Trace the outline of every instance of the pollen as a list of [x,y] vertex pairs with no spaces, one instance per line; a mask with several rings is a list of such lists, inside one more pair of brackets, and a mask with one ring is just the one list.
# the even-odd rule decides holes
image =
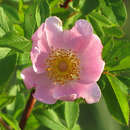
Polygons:
[[79,80],[80,68],[80,61],[76,53],[71,50],[66,49],[62,49],[56,48],[58,49],[51,48],[51,50],[48,57],[46,61],[47,69],[46,67],[47,74],[50,80],[52,80],[54,84],[58,84],[63,85],[71,81],[75,80]]

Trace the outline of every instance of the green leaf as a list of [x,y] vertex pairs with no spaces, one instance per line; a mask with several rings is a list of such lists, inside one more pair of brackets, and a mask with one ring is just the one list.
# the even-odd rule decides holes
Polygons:
[[39,1],[38,5],[40,10],[41,20],[41,22],[44,22],[46,18],[50,16],[50,8],[48,2],[48,0],[39,0],[38,3]]
[[79,116],[79,105],[74,102],[66,102],[65,105],[65,118],[67,125],[67,127],[71,129],[72,128],[73,128],[77,121]]
[[[115,92],[108,79],[105,75],[102,75],[101,80],[99,80],[99,83],[98,81],[100,88],[101,86],[101,90],[107,106],[109,111],[116,120],[120,122],[119,123],[123,124],[128,125],[128,119],[125,119],[123,111],[126,110],[127,109],[128,111],[128,103],[126,98],[126,94],[123,94],[125,93],[121,91],[123,90],[121,90],[119,85],[113,87],[117,87],[117,89],[118,89],[116,93],[115,93]],[[118,100],[119,98],[117,100],[117,95],[118,95],[117,93],[119,93],[119,94],[122,93],[120,98],[123,98],[120,100]],[[119,102],[122,102],[123,99],[125,101],[125,105],[124,103],[123,106],[120,106]],[[127,113],[128,115],[127,111],[125,114],[127,118],[128,117]],[[122,108],[125,107],[127,107],[123,110],[122,112]],[[117,78],[116,79],[119,81]],[[121,96],[123,95],[124,97]],[[115,81],[115,78],[114,79]],[[119,83],[120,85],[120,82]]]
[[[122,82],[127,85],[128,89],[130,89],[130,76],[127,76],[130,75],[130,69],[129,71],[127,70],[128,71],[120,72],[119,70],[120,76],[119,74],[118,79]],[[124,77],[124,75],[125,75],[125,76]],[[129,92],[129,94],[130,94],[130,93]],[[128,73],[129,73],[129,74],[128,74]]]
[[10,31],[9,30],[9,27],[8,22],[9,20],[3,8],[1,6],[0,8],[0,27],[6,32]]
[[14,24],[13,26],[13,30],[19,35],[24,36],[24,32],[23,28],[19,25],[18,24]]
[[99,5],[99,2],[96,0],[80,0],[79,5],[80,10],[83,15],[85,15],[89,14],[92,10],[96,9]]
[[119,65],[112,67],[107,70],[111,71],[120,70],[126,69],[130,69],[130,56],[128,56],[126,57],[120,61]]
[[29,8],[25,11],[25,15],[24,19],[25,17],[24,24],[25,36],[29,39],[31,39],[31,37],[35,30],[36,26],[36,22],[35,15],[36,9],[35,5],[30,5]]
[[80,130],[80,126],[77,124],[71,129],[74,130]]
[[32,46],[31,41],[30,41],[24,37],[22,36],[20,36],[14,33],[14,32],[11,32],[7,33],[4,37],[0,38],[0,47],[5,47],[9,48],[14,49],[14,50],[19,52],[30,51],[31,47]]
[[113,39],[109,37],[108,38],[110,39],[106,39],[102,42],[105,44],[103,50],[102,54],[103,58],[104,60],[105,58],[106,64],[107,62],[110,57],[111,52],[112,54],[112,50],[114,46]]
[[54,104],[43,104],[44,108],[47,109],[56,109],[63,105],[65,103],[62,101],[58,101]]
[[115,77],[113,76],[107,75],[107,77],[109,81],[110,82],[115,94],[121,109],[123,116],[125,120],[125,122],[128,126],[129,118],[129,112],[128,97],[127,86],[124,84],[119,80]]
[[126,20],[127,16],[127,13],[123,0],[115,2],[111,2],[112,4],[112,9],[116,17],[116,19],[119,25],[123,25]]
[[18,122],[11,116],[4,113],[0,112],[0,117],[4,120],[13,128],[15,129],[13,130],[20,130]]
[[18,119],[19,118],[21,113],[23,112],[25,105],[25,99],[24,94],[20,93],[17,93],[15,102],[13,103],[15,104],[13,110],[12,114],[15,119]]
[[38,109],[33,112],[33,113],[38,121],[45,126],[53,130],[66,130],[67,129],[61,122],[57,115],[54,111],[49,109],[44,111],[42,109]]
[[88,15],[92,15],[90,16],[93,17],[99,22],[100,22],[100,25],[103,26],[108,26],[112,25],[111,21],[106,17],[100,13],[98,12],[92,12]]
[[72,9],[68,9],[70,10],[66,9],[68,10],[64,9],[65,8],[59,8],[57,7],[56,9],[55,7],[51,13],[51,15],[59,17],[63,22],[64,20],[63,26],[64,24],[71,15],[73,15],[73,13],[74,13]]
[[114,56],[110,58],[114,58],[116,56],[118,56],[119,60],[123,59],[125,57],[130,55],[130,50],[129,52],[130,45],[130,41],[124,40],[114,40],[114,47],[112,52],[113,54],[112,55]]
[[5,35],[5,31],[0,27],[0,38],[4,36]]
[[58,6],[60,1],[58,0],[48,0],[48,3],[50,7],[51,11],[54,11],[52,10]]
[[93,27],[95,32],[100,38],[104,36],[104,33],[100,25],[96,19],[97,18],[92,17],[89,15],[88,14],[88,18],[91,23]]
[[119,38],[123,37],[124,33],[123,32],[119,27],[115,26],[111,27],[103,27],[104,31],[106,36],[110,36]]
[[32,130],[30,129],[34,130],[38,130],[39,125],[40,126],[39,122],[35,117],[33,114],[31,114],[28,119],[27,123],[25,127],[25,130]]
[[38,28],[41,24],[41,19],[40,10],[39,6],[36,6],[36,14],[35,15],[37,26]]
[[0,59],[1,59],[7,56],[8,54],[11,50],[10,48],[6,48],[0,47]]
[[72,14],[74,15],[70,17],[64,22],[64,27],[65,29],[69,29],[72,28],[72,27],[75,23],[81,16],[81,14],[79,13],[74,13],[76,14]]
[[10,6],[6,4],[3,4],[1,5],[9,19],[12,23],[18,23],[19,21],[19,19],[17,9],[12,6]]
[[9,96],[6,94],[2,93],[0,96],[0,109],[1,109],[6,106],[6,105],[11,103],[13,101],[14,97],[13,96]]
[[10,77],[14,72],[16,67],[16,58],[17,58],[16,54],[7,56],[4,58],[0,60],[0,75],[1,73],[0,78],[0,85],[1,89],[5,89],[3,85],[8,84],[8,81]]
[[19,0],[19,6],[18,13],[21,24],[22,23],[24,22],[24,9],[23,0]]
[[[121,60],[125,58],[126,56],[130,56],[130,49],[129,51],[130,45],[130,41],[124,40],[118,40],[112,39],[107,43],[105,44],[104,49],[105,49],[103,53],[105,53],[105,56],[102,56],[105,58],[106,64],[108,67],[111,67],[119,64]],[[110,49],[106,49],[108,48],[108,45]]]
[[30,57],[30,52],[25,52],[21,54],[20,52],[19,56],[19,60],[18,64],[19,66],[23,66],[23,67],[32,65],[32,63]]
[[115,24],[122,26],[125,22],[127,17],[127,14],[125,6],[123,0],[117,1],[104,0],[100,0],[100,4],[101,2],[100,7],[103,14],[104,15],[112,22]]
[[73,4],[73,7],[78,9],[80,0],[74,0],[72,4]]
[[95,31],[100,37],[104,36],[104,33],[108,38],[108,36],[110,37],[114,37],[121,38],[123,36],[123,32],[119,26],[116,26],[113,24],[112,23],[108,18],[98,12],[94,12],[94,11],[87,16],[89,19]]

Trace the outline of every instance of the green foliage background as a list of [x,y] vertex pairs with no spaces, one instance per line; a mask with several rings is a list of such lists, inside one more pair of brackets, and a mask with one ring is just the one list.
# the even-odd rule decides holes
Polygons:
[[[55,130],[81,130],[79,129],[88,130],[128,130],[129,122],[129,115],[130,71],[130,36],[129,38],[130,29],[129,21],[130,9],[129,11],[130,1],[125,1],[128,11],[128,21],[127,18],[127,11],[123,0],[74,0],[70,3],[68,8],[64,9],[59,6],[65,0],[0,0],[0,117],[15,130],[19,130],[19,122],[30,93],[30,91],[26,89],[20,76],[21,69],[31,65],[30,56],[30,50],[32,46],[31,37],[35,31],[46,18],[52,15],[56,15],[62,19],[64,29],[70,29],[78,19],[83,18],[91,22],[95,32],[101,39],[104,46],[103,53],[103,59],[105,60],[106,64],[104,72],[98,83],[102,92],[102,98],[99,103],[91,105],[86,104],[81,98],[72,103],[59,101],[53,105],[49,105],[37,102],[27,123],[25,130],[46,130],[50,129]],[[3,130],[5,129],[0,123],[0,129]]]

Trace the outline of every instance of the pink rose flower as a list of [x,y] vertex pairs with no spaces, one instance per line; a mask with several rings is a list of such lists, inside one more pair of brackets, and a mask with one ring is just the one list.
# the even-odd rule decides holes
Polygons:
[[103,47],[99,38],[97,35],[93,34],[93,30],[91,24],[86,21],[81,19],[76,22],[74,27],[70,30],[62,30],[62,22],[58,17],[54,16],[46,19],[45,23],[43,23],[33,35],[32,38],[33,43],[31,53],[32,67],[25,68],[22,72],[21,75],[28,90],[35,86],[36,91],[33,96],[38,100],[45,103],[50,104],[54,104],[58,100],[72,101],[78,98],[84,98],[89,104],[98,102],[101,96],[101,93],[97,83],[96,83],[99,79],[104,68],[105,63],[102,59],[101,55]]

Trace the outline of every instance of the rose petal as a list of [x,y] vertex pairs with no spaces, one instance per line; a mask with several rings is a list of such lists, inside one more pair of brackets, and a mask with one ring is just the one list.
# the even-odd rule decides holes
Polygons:
[[31,89],[32,87],[36,87],[36,83],[35,82],[37,78],[37,76],[35,72],[34,72],[32,67],[27,67],[29,68],[25,68],[21,73],[21,76],[23,80],[25,85],[26,85],[27,89]]
[[97,83],[93,83],[91,84],[79,84],[79,89],[78,87],[79,91],[78,89],[79,97],[80,97],[84,98],[88,104],[90,104],[98,102],[100,100],[101,94],[100,88],[99,88]]
[[34,43],[31,51],[31,58],[33,66],[34,71],[37,73],[42,73],[45,71],[45,67],[46,57],[47,59],[48,55],[49,50],[48,52],[44,51],[42,51],[38,48],[40,48],[37,43]]
[[80,59],[81,59],[81,65],[80,63],[81,68],[80,73],[80,82],[83,83],[89,83],[98,81],[101,75],[101,74],[103,71],[105,63],[102,59],[101,55],[103,46],[102,45],[100,39],[95,35],[93,35],[91,41],[91,42],[82,55]]
[[60,97],[59,100],[68,101],[73,101],[77,98],[77,94],[71,94],[69,95]]
[[58,86],[54,88],[53,95],[54,98],[59,100],[72,101],[76,99],[78,95],[77,96],[76,87],[74,85],[69,84],[62,86]]
[[45,73],[39,74],[35,73],[32,67],[27,67],[29,68],[25,68],[21,73],[21,76],[27,88],[30,89],[30,88],[40,86],[44,83],[44,85],[47,81],[47,83],[51,81],[50,80],[48,81],[47,75]]
[[[32,36],[33,45],[34,44],[36,44],[40,51],[47,52],[49,48],[48,45],[46,37],[45,29],[45,25],[44,22]],[[32,48],[33,48],[33,47],[32,46]]]
[[37,87],[35,92],[33,96],[38,100],[44,103],[49,104],[54,104],[56,101],[57,100],[52,97],[53,89],[50,88],[53,86],[49,86],[50,84],[51,83],[46,84],[48,83],[43,83],[41,86]]
[[65,49],[70,49],[80,54],[80,53],[84,53],[83,52],[89,44],[89,42],[91,38],[91,36],[88,37],[84,36],[76,36],[75,32],[71,33],[73,32],[66,30],[63,32],[63,40],[61,45],[60,46]]
[[91,25],[88,21],[82,19],[78,20],[75,24],[75,25],[72,29],[71,31],[77,34],[78,35],[86,36],[89,37],[87,36],[92,35],[93,30]]
[[97,84],[97,83],[86,84],[76,83],[71,83],[73,84],[68,84],[63,86],[55,87],[53,92],[53,96],[55,99],[68,101],[72,101],[76,99],[77,98],[83,98],[85,99],[88,104],[89,102],[89,104],[98,102],[101,96],[101,93],[99,88]]
[[47,76],[44,74],[37,74],[34,72],[32,67],[28,67],[30,68],[26,68],[22,71],[21,76],[22,77],[25,84],[27,88],[27,89],[31,89],[32,87],[36,87],[36,90],[33,96],[38,100],[48,104],[52,104],[56,102],[56,98],[55,100],[52,96],[53,85],[52,87],[51,84],[50,80],[48,80]]
[[41,73],[45,72],[46,64],[46,60],[48,56],[48,54],[46,53],[40,52],[42,53],[40,53],[36,56],[34,61],[33,62],[33,68],[36,73]]
[[59,46],[62,42],[62,31],[63,33],[62,26],[62,22],[58,17],[54,16],[51,16],[53,17],[48,17],[50,18],[46,19],[45,23],[45,27],[46,35],[49,47],[53,47],[58,48],[61,46]]
[[[67,30],[63,31],[62,28],[62,23],[60,19],[56,17],[50,17],[46,20],[45,24],[45,28],[48,44],[51,47],[58,48],[71,49],[82,52],[82,50],[86,47],[89,42],[90,38],[92,34],[92,28],[90,24],[85,20],[81,20],[77,21],[75,25],[72,29],[73,30]],[[79,35],[77,35],[77,34],[78,31],[78,34],[81,34]]]
[[31,54],[31,59],[32,63],[34,63],[38,54],[40,53],[40,51],[37,43],[33,43],[35,44],[32,44],[32,48],[31,52],[30,56]]
[[46,37],[44,36],[43,35],[42,39],[41,39],[37,41],[37,45],[39,49],[40,52],[48,53],[50,50],[48,44],[46,40]]

